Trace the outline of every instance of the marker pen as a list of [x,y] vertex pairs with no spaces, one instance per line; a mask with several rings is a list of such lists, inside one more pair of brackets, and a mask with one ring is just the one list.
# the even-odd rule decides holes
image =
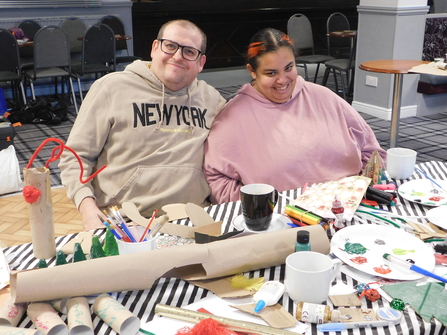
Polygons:
[[317,325],[317,329],[323,332],[340,331],[346,329],[369,328],[389,326],[394,325],[399,323],[403,315],[403,313],[394,309],[385,307],[382,307],[377,310],[376,314],[379,320],[375,321],[360,321],[356,322],[336,323],[331,323],[321,324]]

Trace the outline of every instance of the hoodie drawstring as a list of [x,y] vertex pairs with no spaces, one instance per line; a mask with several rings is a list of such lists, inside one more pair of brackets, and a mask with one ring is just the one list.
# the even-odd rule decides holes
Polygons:
[[162,83],[161,82],[162,88],[162,93],[161,110],[161,119],[158,123],[154,131],[160,130],[161,127],[164,123],[165,114],[164,112],[164,108],[165,90],[165,85]]
[[[188,128],[191,135],[193,135],[195,131],[195,126],[193,125],[191,111],[191,98],[190,89],[188,86],[187,90],[188,102],[188,114],[189,128]],[[161,119],[158,123],[154,131],[160,130],[162,125],[164,125],[165,117],[164,109],[165,91],[165,85],[161,82],[162,87],[162,91],[161,112]]]

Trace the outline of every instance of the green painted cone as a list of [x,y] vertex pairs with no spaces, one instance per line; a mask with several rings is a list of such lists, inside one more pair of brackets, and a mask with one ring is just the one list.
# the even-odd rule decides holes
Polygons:
[[103,249],[105,253],[106,256],[110,256],[119,255],[119,251],[117,242],[115,237],[112,232],[111,233],[108,229],[106,232],[104,245]]
[[101,244],[97,235],[93,235],[92,238],[92,245],[90,251],[90,255],[92,259],[96,258],[105,257],[106,255],[102,248]]
[[86,260],[86,257],[84,253],[80,243],[75,243],[74,246],[74,253],[73,262],[83,261]]
[[39,268],[48,268],[48,265],[45,259],[40,259],[37,266]]
[[59,250],[56,254],[56,266],[61,265],[67,264],[66,257],[65,253],[63,251]]

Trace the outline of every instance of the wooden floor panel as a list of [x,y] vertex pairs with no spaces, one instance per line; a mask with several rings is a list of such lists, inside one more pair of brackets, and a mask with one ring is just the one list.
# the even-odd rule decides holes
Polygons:
[[[29,222],[29,218],[28,205],[20,194],[15,196],[9,196],[0,198],[0,239],[6,247],[13,246],[31,242],[31,232]],[[82,231],[83,229],[81,217],[71,200],[67,198],[65,188],[52,188],[53,214],[53,218],[56,236],[61,236]]]

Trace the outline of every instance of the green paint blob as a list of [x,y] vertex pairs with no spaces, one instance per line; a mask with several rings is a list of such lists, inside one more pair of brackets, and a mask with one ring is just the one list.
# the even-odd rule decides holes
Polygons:
[[406,255],[410,253],[414,253],[416,251],[414,250],[408,250],[397,248],[393,249],[392,252],[396,255]]
[[426,194],[426,193],[418,191],[416,191],[412,190],[411,195],[414,196],[425,196]]
[[67,264],[66,257],[66,256],[63,251],[59,250],[56,254],[56,266],[61,265]]
[[346,239],[347,242],[345,244],[345,249],[341,249],[341,250],[346,252],[349,254],[364,254],[366,253],[368,249],[363,246],[362,244],[358,243],[348,243],[349,239]]
[[74,251],[73,262],[83,261],[86,260],[86,257],[84,253],[80,243],[75,243],[74,246]]
[[92,238],[92,245],[90,251],[90,255],[92,259],[99,258],[107,256],[106,255],[102,248],[101,244],[97,235],[93,235]]
[[110,256],[119,255],[119,251],[117,242],[115,237],[112,232],[111,232],[108,230],[107,229],[105,237],[103,250],[104,250],[106,256]]

